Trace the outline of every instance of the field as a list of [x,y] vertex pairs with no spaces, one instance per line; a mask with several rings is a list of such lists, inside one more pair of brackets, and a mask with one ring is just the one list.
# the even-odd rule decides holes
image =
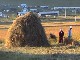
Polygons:
[[[74,27],[72,29],[72,33],[73,39],[78,41],[79,43],[80,41],[80,22],[65,22],[67,23],[63,22],[53,22],[55,23],[51,22],[49,23],[42,23],[42,24],[44,28],[49,42],[52,46],[50,47],[26,47],[28,46],[24,47],[20,47],[10,48],[6,48],[4,47],[4,43],[5,37],[7,33],[7,31],[10,26],[9,24],[7,25],[0,25],[0,41],[1,39],[0,46],[0,60],[79,60],[80,58],[80,47],[78,46],[67,45],[67,46],[56,43],[59,41],[58,40],[59,35],[58,37],[59,29],[62,28],[65,34],[64,38],[65,37],[67,37],[69,26],[70,26]],[[56,42],[52,39],[49,39],[49,35],[50,33],[54,34],[57,38],[57,42]]]
[[80,23],[76,22],[72,23],[73,22],[63,23],[65,22],[61,23],[46,23],[44,24],[45,28],[44,26],[47,36],[51,33],[57,36],[58,38],[58,34],[61,27],[62,28],[65,34],[64,37],[67,37],[68,35],[69,26],[72,26],[72,34],[74,39],[76,40],[80,40],[80,32],[79,34],[80,30],[79,32],[80,27]]
[[[27,47],[29,46],[21,47],[14,47],[8,48],[4,46],[5,43],[4,42],[6,38],[7,31],[11,24],[10,24],[15,17],[13,17],[14,13],[9,19],[5,18],[2,19],[1,17],[0,22],[0,60],[80,60],[80,45],[70,45],[58,44],[58,42],[59,36],[58,36],[60,28],[62,28],[64,32],[65,35],[63,36],[66,37],[68,36],[68,32],[69,26],[72,26],[72,38],[80,44],[80,16],[78,17],[77,18],[77,22],[73,22],[76,20],[74,20],[75,18],[70,16],[65,19],[63,16],[57,17],[58,19],[53,18],[53,17],[49,19],[50,18],[44,19],[43,17],[44,23],[41,24],[43,25],[48,41],[49,42],[51,46],[49,47]],[[2,6],[3,4],[5,8],[5,6],[9,5],[8,6],[12,5],[10,6],[15,7],[16,7],[20,5],[20,4],[24,4],[24,3],[28,5],[29,6],[46,6],[46,5],[52,8],[55,7],[61,6],[62,8],[62,6],[67,7],[79,7],[80,5],[80,0],[59,0],[61,1],[57,0],[7,0],[3,1],[5,0],[0,0],[0,7],[4,7]],[[57,38],[57,40],[49,38],[49,34],[51,33],[54,34]],[[49,20],[51,21],[53,22],[49,22]],[[77,13],[78,15],[78,12]],[[8,22],[9,21],[11,22]],[[45,22],[46,21],[48,22]],[[6,23],[7,22],[9,23]]]

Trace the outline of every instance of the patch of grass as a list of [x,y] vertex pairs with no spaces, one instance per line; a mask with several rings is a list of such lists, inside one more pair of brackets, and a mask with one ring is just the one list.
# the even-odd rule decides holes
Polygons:
[[[33,49],[33,47],[29,47],[27,48],[27,47],[26,48],[21,48],[20,46],[19,48],[14,48],[14,49],[7,49],[2,51],[2,52],[0,47],[0,60],[69,60],[70,59],[70,60],[77,60],[80,59],[80,54],[77,54],[76,53],[74,54],[74,51],[73,48],[72,49],[67,49],[67,51],[64,49],[64,47],[63,48],[64,50],[62,52],[65,50],[67,53],[62,53],[60,52],[61,48],[55,48],[56,47],[42,48],[42,47],[37,47]],[[52,52],[56,52],[56,50],[55,49],[59,49],[57,50],[58,53],[54,53],[52,54],[51,53],[49,54],[49,53],[44,54],[42,53],[42,54],[40,54],[41,53],[41,49],[42,49],[42,52],[45,52],[47,49],[49,52],[52,51]],[[27,53],[23,53],[23,51],[25,51],[25,49],[26,49],[26,52],[27,50],[33,50],[34,51],[34,53],[30,54],[30,52]],[[35,54],[36,52],[39,53],[39,54]],[[20,50],[23,50],[21,53]],[[73,53],[70,52],[72,51]],[[36,50],[35,52],[34,50]],[[78,49],[77,51],[79,51]],[[74,56],[76,57],[74,58]],[[13,50],[15,50],[13,51]],[[29,49],[28,49],[29,48]],[[77,49],[77,48],[76,49]],[[59,50],[59,51],[58,50]],[[75,51],[76,52],[76,51]]]

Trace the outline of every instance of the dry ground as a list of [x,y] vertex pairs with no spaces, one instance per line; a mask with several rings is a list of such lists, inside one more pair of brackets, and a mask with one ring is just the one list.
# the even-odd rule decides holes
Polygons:
[[[72,26],[72,37],[76,40],[80,40],[80,22],[71,22],[67,23],[69,22],[65,23],[66,22],[59,23],[55,23],[57,22],[53,23],[52,22],[50,23],[42,23],[43,26],[45,30],[45,32],[47,36],[48,37],[51,32],[52,34],[56,35],[57,39],[59,36],[58,35],[60,28],[62,28],[65,34],[64,37],[67,37],[69,28],[69,26]],[[3,40],[4,40],[5,36],[6,36],[7,32],[8,29],[6,29],[10,27],[10,25],[0,25],[0,39]]]
[[[80,47],[78,46],[73,46],[67,45],[67,46],[56,44],[58,43],[55,44],[51,42],[55,42],[53,40],[49,40],[52,44],[54,46],[50,47],[29,47],[25,46],[27,47],[22,47],[10,48],[6,48],[2,45],[5,45],[3,44],[4,43],[0,44],[0,60],[79,60],[80,58]],[[63,23],[42,23],[42,24],[44,27],[47,37],[49,37],[50,32],[51,33],[57,36],[57,40],[58,40],[58,36],[59,30],[61,27],[65,33],[65,37],[67,37],[68,30],[70,25],[72,25],[73,29],[72,30],[72,35],[74,39],[80,41],[80,25],[79,27],[80,23],[76,22],[71,23],[67,23],[61,22]],[[7,33],[7,28],[10,28],[8,27],[11,25],[5,26],[7,27],[6,29],[4,24],[2,27],[0,24],[0,38],[1,40],[5,40],[5,37]]]

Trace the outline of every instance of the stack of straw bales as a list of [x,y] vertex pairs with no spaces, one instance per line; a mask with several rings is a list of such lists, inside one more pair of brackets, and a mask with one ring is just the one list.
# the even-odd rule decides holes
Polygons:
[[45,32],[41,24],[40,20],[37,16],[37,15],[31,12],[28,12],[28,13],[20,17],[16,18],[11,26],[8,30],[5,42],[6,47],[12,47],[10,46],[15,47],[27,46],[25,45],[29,46],[33,46],[31,47],[36,46],[49,46],[45,33]]

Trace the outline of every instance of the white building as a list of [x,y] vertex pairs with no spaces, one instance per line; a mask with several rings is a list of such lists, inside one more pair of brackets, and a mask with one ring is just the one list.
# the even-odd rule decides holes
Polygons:
[[26,4],[21,4],[22,10],[22,11],[17,13],[18,17],[19,16],[23,15],[28,12],[27,6],[28,7]]
[[30,9],[31,12],[36,12],[38,10],[36,9]]
[[0,17],[4,16],[3,15],[2,11],[1,13],[0,11]]
[[48,8],[48,6],[39,6],[42,8]]
[[28,12],[28,10],[29,9],[26,8],[22,9],[22,12]]
[[51,11],[47,12],[39,12],[38,15],[41,16],[52,15],[56,16],[59,15],[59,11]]
[[21,16],[27,13],[28,12],[18,12],[18,16]]
[[27,8],[28,7],[27,4],[21,4],[22,9],[23,8]]

